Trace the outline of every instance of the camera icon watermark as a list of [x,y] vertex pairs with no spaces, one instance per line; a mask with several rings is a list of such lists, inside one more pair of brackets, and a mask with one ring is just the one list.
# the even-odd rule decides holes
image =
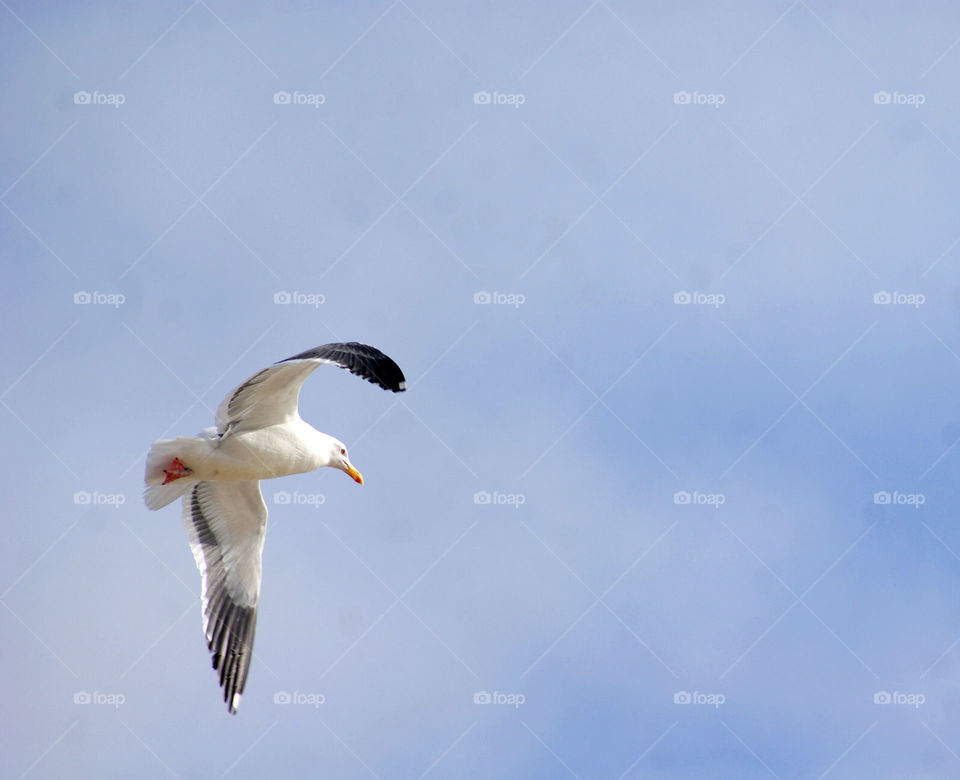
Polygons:
[[278,505],[302,505],[311,506],[318,508],[325,503],[325,494],[315,493],[303,493],[299,491],[279,491],[274,493],[273,498],[274,503]]
[[473,503],[477,505],[490,505],[511,506],[516,509],[525,504],[526,498],[525,494],[515,493],[502,493],[499,491],[488,491],[482,490],[473,493]]
[[525,294],[519,293],[507,293],[496,291],[491,292],[484,290],[480,290],[473,293],[473,302],[477,305],[502,305],[511,306],[517,309],[526,302],[526,298]]
[[326,702],[326,697],[323,693],[294,691],[292,692],[280,690],[274,693],[273,700],[275,705],[303,705],[312,706],[316,709]]
[[925,494],[921,493],[904,493],[896,490],[892,492],[886,491],[879,491],[873,494],[873,503],[877,505],[888,505],[911,506],[918,510],[925,503],[926,499]]
[[89,505],[108,506],[112,506],[117,509],[125,503],[127,497],[122,493],[102,493],[98,491],[88,491],[82,490],[73,493],[73,503],[82,506]]
[[677,505],[695,505],[712,506],[716,509],[725,504],[726,500],[725,494],[719,493],[704,493],[696,490],[692,492],[684,490],[673,493],[673,503]]
[[673,293],[673,303],[679,305],[703,305],[718,308],[726,302],[726,298],[724,294],[720,293],[709,293],[698,291],[689,292],[685,290],[681,290]]
[[95,90],[92,92],[85,90],[81,90],[74,93],[73,98],[74,105],[106,105],[117,109],[126,102],[126,96],[122,93],[105,93]]
[[309,293],[297,291],[290,292],[282,290],[274,292],[273,297],[274,304],[281,305],[307,305],[317,308],[325,303],[325,295],[320,293]]
[[673,101],[675,105],[694,105],[709,106],[714,108],[718,108],[726,102],[726,96],[722,93],[705,93],[695,90],[693,91],[681,90],[673,93]]
[[881,90],[873,93],[873,102],[877,105],[903,105],[910,106],[916,109],[926,102],[926,97],[924,93],[902,93],[898,91],[889,92],[885,90]]
[[285,90],[281,90],[273,93],[273,103],[277,105],[307,105],[317,109],[326,102],[326,98],[324,94],[320,93],[305,93],[297,91],[291,92]]
[[725,694],[721,693],[707,693],[696,691],[691,692],[682,690],[673,693],[673,702],[677,705],[699,705],[712,706],[717,709],[726,702]]
[[473,93],[473,103],[476,105],[506,105],[518,108],[526,102],[526,96],[522,93],[504,93],[497,91],[481,90]]
[[124,694],[120,693],[107,693],[96,691],[91,692],[85,691],[76,691],[73,695],[73,701],[75,705],[102,705],[113,706],[116,710],[125,703],[126,698]]
[[86,291],[77,291],[73,293],[73,301],[75,305],[106,305],[118,308],[125,303],[126,299],[125,295],[118,293],[104,293],[97,291],[90,292]]
[[889,292],[884,290],[874,293],[873,298],[874,304],[881,305],[904,305],[913,306],[916,310],[926,302],[926,296],[922,293],[906,293],[898,291]]
[[483,690],[473,693],[473,703],[479,705],[510,705],[517,709],[526,702],[525,694],[521,693],[505,693],[497,691],[491,692]]
[[922,693],[907,693],[896,691],[891,692],[883,690],[873,693],[873,702],[877,705],[905,705],[912,706],[917,709],[926,702],[926,696]]

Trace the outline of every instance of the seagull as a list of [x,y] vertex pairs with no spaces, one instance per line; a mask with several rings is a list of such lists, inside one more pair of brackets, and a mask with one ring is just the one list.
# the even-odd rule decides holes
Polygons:
[[216,411],[216,427],[203,430],[198,436],[154,441],[146,460],[144,501],[149,510],[157,510],[182,497],[182,517],[200,574],[203,630],[230,714],[236,714],[250,669],[262,572],[261,562],[268,511],[260,491],[260,480],[313,471],[324,466],[340,469],[362,485],[363,477],[351,463],[345,445],[336,438],[320,432],[301,419],[298,408],[300,389],[306,378],[321,365],[336,365],[393,393],[406,390],[405,377],[396,363],[378,349],[355,342],[326,344],[278,362],[248,378],[223,400]]

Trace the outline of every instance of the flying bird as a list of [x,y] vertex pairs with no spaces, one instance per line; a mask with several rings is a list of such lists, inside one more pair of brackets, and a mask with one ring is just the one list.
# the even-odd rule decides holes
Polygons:
[[336,365],[389,391],[405,391],[405,377],[395,362],[376,348],[354,342],[327,344],[295,355],[258,372],[227,395],[216,411],[216,427],[206,429],[197,436],[154,441],[147,457],[144,500],[148,509],[157,510],[182,497],[183,520],[201,578],[201,602],[204,633],[229,711],[236,714],[250,668],[262,574],[261,561],[268,512],[260,490],[260,480],[313,471],[322,467],[338,468],[363,485],[363,477],[351,463],[344,443],[301,420],[298,408],[300,389],[306,378],[321,365]]

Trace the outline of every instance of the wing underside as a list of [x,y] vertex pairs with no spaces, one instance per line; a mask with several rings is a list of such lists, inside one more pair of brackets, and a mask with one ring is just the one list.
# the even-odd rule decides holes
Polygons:
[[227,396],[217,410],[216,420],[218,434],[223,435],[229,431],[249,430],[287,422],[298,417],[299,393],[305,379],[320,366],[325,364],[336,365],[387,390],[402,392],[406,386],[404,375],[395,362],[379,350],[356,342],[327,344],[301,353],[262,370],[245,381]]
[[220,682],[229,711],[235,714],[244,689],[253,655],[253,646],[261,576],[261,557],[267,513],[257,481],[230,481],[226,482],[199,482],[183,500],[183,518],[202,580],[201,594],[203,626],[214,669],[218,671]]

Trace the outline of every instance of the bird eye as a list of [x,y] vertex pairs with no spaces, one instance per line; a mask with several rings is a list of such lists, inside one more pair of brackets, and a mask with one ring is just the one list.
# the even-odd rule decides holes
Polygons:
[[342,455],[346,455],[346,450],[343,448],[341,448],[340,453]]

